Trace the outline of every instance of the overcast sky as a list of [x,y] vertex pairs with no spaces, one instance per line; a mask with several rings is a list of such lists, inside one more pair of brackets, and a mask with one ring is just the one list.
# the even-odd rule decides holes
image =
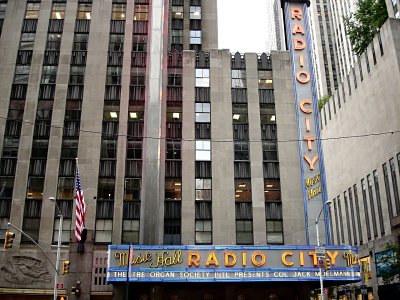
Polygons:
[[238,51],[242,53],[251,52],[261,53],[265,51],[266,47],[267,13],[267,0],[249,0],[245,1],[233,0],[218,0],[218,35],[219,37],[218,48],[223,49],[228,49],[232,52]]

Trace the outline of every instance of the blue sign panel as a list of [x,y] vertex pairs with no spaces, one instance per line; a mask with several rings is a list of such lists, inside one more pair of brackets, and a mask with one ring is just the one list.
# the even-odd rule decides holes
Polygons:
[[327,200],[325,175],[320,134],[318,111],[318,103],[315,86],[312,59],[312,44],[308,16],[308,7],[309,1],[293,0],[281,0],[284,7],[286,35],[291,57],[295,102],[297,121],[299,145],[299,151],[302,181],[304,209],[307,244],[317,244],[317,237],[316,229],[309,225],[314,223],[320,212],[324,209],[325,214],[325,222],[320,222],[321,230],[321,238],[322,244],[330,244],[329,233],[328,210],[325,204]]
[[[179,282],[252,281],[319,281],[320,271],[318,265],[319,261],[314,246],[144,246],[110,245],[108,253],[107,282],[166,281]],[[331,266],[330,270],[322,270],[323,280],[360,281],[360,268],[349,263],[348,257],[357,255],[357,248],[348,246],[326,246],[326,257],[330,259]]]

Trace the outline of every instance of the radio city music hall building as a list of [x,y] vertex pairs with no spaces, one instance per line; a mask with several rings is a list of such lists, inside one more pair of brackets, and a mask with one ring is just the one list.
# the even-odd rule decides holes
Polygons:
[[[60,221],[55,205],[49,198],[54,197],[63,215],[60,261],[70,261],[69,273],[58,276],[58,294],[73,299],[268,299],[309,299],[310,291],[319,287],[320,271],[316,252],[317,236],[315,221],[319,216],[319,236],[333,267],[321,274],[326,285],[358,281],[360,277],[356,247],[331,245],[323,159],[319,136],[318,110],[315,97],[306,1],[282,1],[289,51],[258,54],[252,53],[241,54],[217,49],[217,16],[216,1],[184,0],[112,0],[95,1],[85,0],[28,0],[24,1],[2,1],[0,95],[1,191],[0,195],[1,229],[4,233],[9,222],[29,235],[43,248],[45,255],[28,239],[17,232],[11,248],[1,250],[0,296],[4,299],[49,299],[53,297],[54,273],[51,260],[55,261]],[[78,158],[81,184],[87,206],[85,226],[88,234],[83,244],[75,241],[75,205],[74,201],[76,158]]]

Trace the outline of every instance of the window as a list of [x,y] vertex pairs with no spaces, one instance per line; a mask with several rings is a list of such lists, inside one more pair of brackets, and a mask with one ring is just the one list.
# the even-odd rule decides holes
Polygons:
[[359,207],[359,203],[357,186],[355,185],[353,185],[354,198],[355,202],[357,217],[358,229],[360,244],[361,246],[363,243],[362,231],[361,222],[361,215],[360,217],[361,212]]
[[195,86],[198,87],[208,87],[210,86],[209,79],[209,69],[196,69],[196,79]]
[[91,14],[92,4],[90,3],[78,3],[77,14],[76,19],[86,19],[90,20],[91,18]]
[[125,244],[130,243],[135,244],[139,244],[140,221],[140,201],[124,201],[123,208],[123,213],[122,236],[122,243]]
[[165,201],[164,216],[164,239],[163,243],[169,245],[167,244],[174,245],[181,245],[181,201]]
[[85,34],[77,33],[74,35],[73,50],[76,51],[86,51],[87,49],[89,34],[83,33]]
[[119,85],[121,84],[122,72],[122,67],[107,67],[107,71],[106,84],[113,85]]
[[30,65],[16,65],[14,79],[13,83],[18,84],[28,84],[29,75],[30,69]]
[[176,19],[183,19],[183,6],[172,6],[172,17]]
[[232,88],[246,88],[247,86],[246,75],[246,71],[244,70],[233,70],[231,71],[232,77]]
[[191,30],[190,33],[190,44],[201,44],[202,40],[202,35],[201,31],[197,30]]
[[348,241],[349,245],[353,245],[353,243],[351,233],[351,226],[349,212],[349,206],[347,194],[346,190],[343,194],[344,198],[345,214],[346,214],[347,228]]
[[212,197],[212,181],[213,180],[209,179],[196,178],[195,181],[196,188],[195,193],[195,199],[201,201],[211,201]]
[[46,51],[47,50],[59,50],[60,48],[62,35],[61,34],[49,33],[47,37]]
[[125,181],[125,185],[124,200],[136,201],[140,201],[141,199],[141,180],[138,178],[126,178]]
[[[111,243],[112,233],[112,226],[113,220],[105,219],[97,219],[96,222],[96,227],[95,240],[94,238],[95,243],[107,243],[107,244]],[[101,207],[96,210],[102,209],[103,210],[105,209],[101,208],[105,205],[102,205],[108,202],[98,202],[97,205]]]
[[179,69],[175,69],[175,73],[172,73],[168,74],[168,86],[182,86],[182,77],[181,70]]
[[181,158],[181,141],[167,141],[166,159],[176,160],[180,160]]
[[38,19],[39,15],[39,13],[40,3],[27,3],[25,15],[25,19]]
[[354,244],[357,245],[358,239],[357,240],[356,224],[355,211],[354,213],[353,197],[352,190],[350,187],[348,190],[349,199],[350,209],[352,225],[353,233]]
[[283,228],[282,203],[278,202],[269,202],[265,203],[266,225],[266,238],[268,244],[284,244],[283,233]]
[[125,20],[125,15],[126,5],[124,4],[112,4],[112,14],[111,19],[114,20]]
[[383,236],[385,232],[384,225],[382,209],[380,193],[379,184],[379,180],[378,175],[376,170],[374,170],[373,173],[374,181],[375,191],[378,213],[380,227],[381,231],[380,231]]
[[212,244],[212,207],[211,202],[205,202],[199,201],[195,203],[195,244]]
[[52,6],[51,12],[50,19],[64,19],[65,13],[66,4],[64,3],[53,3]]
[[258,88],[261,89],[273,89],[273,82],[272,75],[272,71],[258,71],[259,83]]
[[[40,221],[42,205],[42,200],[31,200],[27,199],[25,202],[24,211],[24,217],[23,221],[22,230],[32,238],[36,242],[38,242],[39,237]],[[21,243],[32,243],[29,239],[22,235],[21,238]]]
[[[1,194],[0,195],[0,241],[4,241],[5,237],[5,233],[8,228],[8,222],[10,222],[11,204],[11,199],[1,199],[5,196]],[[0,183],[2,187],[4,183],[2,180],[5,177],[1,178],[0,179]]]
[[260,104],[260,114],[261,124],[264,125],[264,124],[268,125],[272,124],[276,124],[276,119],[275,108],[273,104]]
[[195,103],[196,122],[199,123],[209,123],[210,121],[210,111],[211,107],[210,103]]
[[190,6],[190,19],[201,19],[201,6]]
[[370,204],[370,209],[372,218],[374,235],[375,239],[378,236],[377,229],[376,217],[374,201],[374,197],[372,188],[373,184],[372,180],[370,175],[367,175],[367,179],[368,189]]
[[400,203],[398,186],[396,174],[396,167],[395,163],[394,158],[392,158],[389,160],[391,176],[392,181],[393,191],[395,201],[396,209],[396,214],[399,215],[400,213]]
[[71,177],[59,177],[58,181],[57,194],[57,199],[66,200],[72,200],[74,196],[74,190],[75,178]]
[[264,141],[262,142],[263,152],[263,160],[266,161],[278,161],[278,154],[277,147],[277,143],[273,141]]
[[248,110],[247,103],[233,103],[232,106],[232,119],[234,124],[248,124]]
[[7,3],[0,3],[0,19],[4,19],[5,17],[5,13],[7,5]]
[[207,161],[211,160],[211,142],[208,140],[196,140],[196,160],[198,161],[200,160]]
[[142,159],[142,140],[128,140],[127,143],[127,153],[126,155],[127,159],[138,159],[138,160]]
[[44,65],[43,67],[42,74],[41,83],[44,84],[52,84],[56,83],[57,70],[57,66],[48,66]]
[[339,230],[340,224],[338,216],[337,208],[337,204],[336,199],[333,200],[334,206],[335,221],[336,225],[336,230],[337,244],[338,244],[342,243],[340,241],[340,237]]
[[181,200],[182,198],[182,183],[180,178],[175,178],[169,179],[171,178],[166,178],[165,181],[165,199],[168,200]]
[[148,5],[144,5],[136,4],[134,8],[133,20],[136,21],[147,21],[148,19],[148,14],[149,10]]
[[368,240],[372,239],[371,238],[370,221],[368,210],[367,199],[366,187],[365,180],[366,179],[362,179],[361,181],[362,191],[363,202],[364,208],[365,218],[367,233]]
[[171,39],[172,37],[171,43],[174,44],[183,44],[183,30],[172,30],[171,33]]
[[236,220],[236,244],[241,245],[248,245],[253,244],[253,231],[252,210],[252,206],[251,202],[235,202]]
[[241,201],[251,202],[252,198],[251,184],[251,180],[247,179],[235,179],[235,200],[243,202]]
[[25,196],[29,199],[41,199],[43,198],[44,178],[42,177],[29,177],[28,181],[27,192],[27,196]]
[[133,52],[138,51],[142,51],[140,52],[146,51],[147,37],[146,35],[133,35],[132,40],[132,50]]
[[280,180],[278,179],[264,179],[264,198],[266,202],[275,201],[280,201],[281,199]]
[[235,161],[238,161],[242,160],[247,161],[249,160],[249,142],[247,141],[234,141],[234,155]]
[[124,35],[118,34],[110,34],[109,47],[109,51],[118,52],[122,52],[123,50],[124,39]]
[[114,198],[115,183],[115,179],[113,178],[99,178],[98,183],[98,187],[97,198],[100,200],[113,200]]
[[86,66],[77,66],[71,65],[70,72],[69,84],[82,84],[84,83],[85,67]]
[[20,50],[33,50],[35,35],[35,33],[21,33],[20,44]]

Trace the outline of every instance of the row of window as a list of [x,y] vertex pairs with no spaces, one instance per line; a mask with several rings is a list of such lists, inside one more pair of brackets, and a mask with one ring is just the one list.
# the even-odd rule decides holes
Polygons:
[[[361,180],[361,198],[358,193],[358,188],[356,184],[343,193],[343,197],[337,196],[334,200],[331,209],[335,221],[334,225],[335,231],[332,231],[332,237],[338,245],[347,243],[357,245],[362,245],[365,241],[362,237],[365,233],[368,241],[370,241],[386,234],[386,227],[384,205],[382,202],[381,191],[379,184],[379,178],[378,171],[374,170],[372,174],[367,175],[367,177]],[[389,225],[391,219],[395,216],[400,215],[400,202],[396,166],[400,169],[400,154],[397,154],[397,163],[395,158],[389,159],[389,169],[387,163],[382,164],[382,170],[385,192],[387,209],[389,216]],[[364,217],[364,222],[361,221]]]

